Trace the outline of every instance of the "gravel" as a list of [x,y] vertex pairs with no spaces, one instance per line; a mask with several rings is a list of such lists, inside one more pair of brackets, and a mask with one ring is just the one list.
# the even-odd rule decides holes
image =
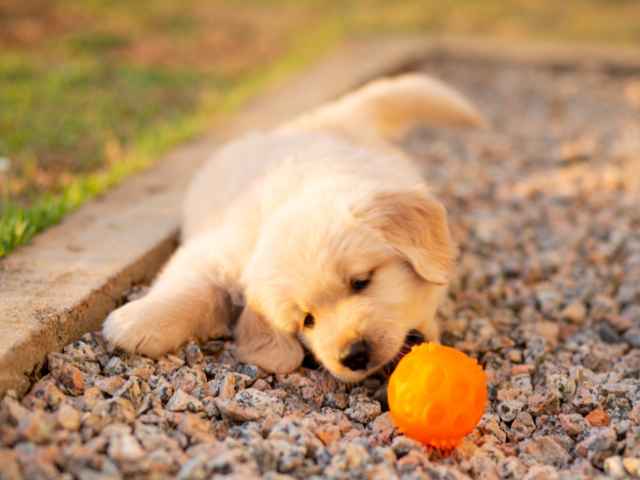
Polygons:
[[423,166],[435,193],[445,201],[461,252],[458,276],[440,313],[445,329],[444,342],[476,357],[489,374],[489,406],[477,429],[450,455],[428,449],[397,432],[379,395],[380,377],[355,385],[341,384],[320,368],[304,368],[287,375],[274,375],[234,360],[230,341],[212,340],[202,345],[193,343],[157,361],[110,350],[98,333],[89,334],[48,357],[47,370],[22,399],[10,392],[0,402],[0,478],[77,478],[88,479],[145,478],[253,478],[506,479],[640,478],[640,107],[632,93],[640,89],[640,77],[500,64],[442,61],[426,64],[425,69],[451,82],[472,97],[489,118],[492,128],[478,131],[419,129],[402,144]]

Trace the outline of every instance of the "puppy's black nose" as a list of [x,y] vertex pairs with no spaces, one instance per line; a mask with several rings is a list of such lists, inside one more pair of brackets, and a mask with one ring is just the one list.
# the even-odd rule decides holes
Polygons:
[[347,347],[342,353],[340,357],[340,362],[346,367],[354,371],[366,369],[370,358],[370,345],[364,340],[358,340]]

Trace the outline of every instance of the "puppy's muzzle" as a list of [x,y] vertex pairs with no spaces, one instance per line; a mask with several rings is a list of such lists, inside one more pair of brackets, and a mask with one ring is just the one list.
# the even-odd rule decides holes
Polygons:
[[370,360],[371,347],[367,341],[362,339],[354,342],[347,346],[342,352],[340,356],[340,361],[342,365],[353,371],[366,370]]

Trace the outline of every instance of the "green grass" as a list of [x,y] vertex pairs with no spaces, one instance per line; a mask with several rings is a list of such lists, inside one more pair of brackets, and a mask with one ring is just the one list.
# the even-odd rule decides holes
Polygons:
[[[152,158],[196,132],[193,114],[202,102],[198,95],[204,83],[215,84],[214,79],[193,72],[175,72],[124,66],[109,68],[92,61],[67,62],[63,68],[48,67],[16,58],[0,64],[0,104],[7,107],[0,109],[0,131],[11,130],[12,134],[3,137],[2,154],[18,159],[17,181],[25,179],[26,184],[20,191],[21,202],[9,198],[9,192],[5,192],[0,219],[0,257],[29,240],[34,234],[59,221],[66,213],[117,183],[126,176],[148,166]],[[41,184],[28,183],[29,178],[40,178]]]
[[[212,73],[169,72],[158,69],[106,69],[98,63],[67,64],[64,72],[49,71],[47,82],[37,81],[44,71],[36,71],[18,59],[6,63],[0,71],[0,92],[3,84],[11,87],[0,93],[0,101],[12,104],[10,119],[0,117],[0,123],[14,121],[20,125],[20,131],[9,138],[9,150],[38,152],[41,160],[48,152],[61,151],[83,144],[76,155],[69,157],[70,167],[74,172],[88,170],[86,174],[76,175],[57,192],[37,194],[26,206],[10,199],[6,192],[0,215],[0,257],[28,241],[36,234],[59,221],[70,211],[101,194],[127,177],[151,165],[156,158],[173,147],[205,131],[218,121],[235,111],[257,92],[306,64],[339,38],[340,29],[328,21],[323,27],[310,32],[284,55],[268,66],[249,71],[235,79],[216,78]],[[47,105],[45,110],[34,111],[33,104]],[[92,91],[90,109],[86,104],[88,89]],[[171,98],[159,109],[166,96],[172,94]],[[99,170],[92,170],[93,165],[104,165]],[[55,119],[55,125],[48,125],[47,121]],[[199,92],[197,98],[193,98],[192,92]],[[85,138],[88,129],[93,133]],[[71,93],[76,88],[77,96]]]
[[[640,2],[629,0],[512,0],[454,0],[450,2],[367,0],[352,1],[326,0],[143,0],[132,2],[121,0],[8,0],[7,7],[0,7],[0,156],[11,160],[10,171],[0,171],[0,257],[30,240],[35,234],[58,222],[69,212],[152,163],[171,148],[210,129],[266,87],[312,61],[345,38],[383,32],[418,32],[484,35],[503,38],[630,44],[640,43]],[[25,17],[39,25],[40,36],[18,29]]]

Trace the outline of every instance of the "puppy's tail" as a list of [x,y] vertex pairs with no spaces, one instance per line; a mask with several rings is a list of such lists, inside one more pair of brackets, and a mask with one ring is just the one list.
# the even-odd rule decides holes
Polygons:
[[473,105],[461,94],[437,80],[420,74],[406,74],[396,77],[373,81],[360,89],[298,118],[284,126],[282,130],[328,130],[347,135],[351,138],[365,140],[392,140],[399,139],[412,128],[421,124],[437,126],[485,126],[486,122]]

